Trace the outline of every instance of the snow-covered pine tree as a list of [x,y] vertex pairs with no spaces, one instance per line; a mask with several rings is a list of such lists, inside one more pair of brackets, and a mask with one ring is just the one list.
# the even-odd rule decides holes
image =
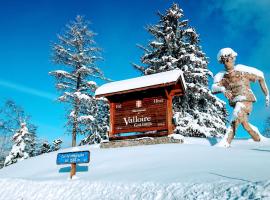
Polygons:
[[80,145],[91,144],[95,144],[108,139],[109,123],[109,105],[106,98],[97,98],[96,101],[93,101],[92,104],[87,104],[84,108],[86,113],[90,113],[94,114],[92,116],[88,115],[88,118],[81,117],[80,119],[86,128],[88,130],[93,134],[87,135],[82,141],[81,139]]
[[265,129],[264,127],[263,135],[269,138],[270,138],[270,116],[268,117],[267,118],[265,124]]
[[36,133],[37,127],[31,122],[30,117],[30,116],[26,114],[23,108],[19,106],[12,100],[7,100],[1,108],[0,111],[0,168],[4,167],[4,162],[7,155],[8,155],[12,148],[12,138],[13,136],[21,126],[21,123],[25,122],[29,131],[32,134],[28,137],[31,137],[31,141],[32,141],[30,145],[31,147],[28,153],[30,157],[35,156],[35,151],[36,147],[35,143],[36,139]]
[[13,137],[13,141],[14,145],[13,145],[11,150],[8,156],[6,157],[4,165],[7,166],[16,162],[22,160],[29,158],[33,152],[33,143],[34,143],[32,135],[28,130],[26,123],[21,123],[21,126],[19,130],[15,133]]
[[225,103],[211,93],[208,86],[208,76],[212,76],[212,74],[208,69],[208,61],[199,44],[199,36],[196,32],[195,29],[188,26],[188,20],[183,20],[183,11],[178,4],[173,4],[171,8],[168,9],[164,15],[159,12],[160,20],[158,24],[148,27],[148,32],[153,36],[153,40],[149,43],[147,47],[139,46],[145,53],[141,58],[141,62],[146,65],[142,66],[134,64],[134,67],[140,71],[145,75],[172,70],[178,68],[183,71],[185,80],[187,84],[186,94],[182,97],[175,97],[173,101],[174,119],[176,126],[175,132],[187,136],[197,136],[201,137],[218,136],[225,134],[226,130],[226,121],[227,113],[225,107]]
[[89,126],[85,123],[90,123],[93,125],[98,125],[95,123],[91,123],[95,118],[97,108],[87,109],[90,105],[97,105],[96,100],[94,97],[94,93],[97,87],[95,81],[97,78],[106,80],[101,70],[95,65],[96,61],[102,59],[99,55],[101,49],[96,46],[93,38],[95,34],[88,28],[89,23],[80,16],[77,16],[75,20],[67,25],[67,28],[64,34],[58,35],[59,43],[53,45],[53,54],[55,63],[67,66],[66,70],[58,70],[50,72],[56,79],[56,88],[62,93],[58,100],[66,103],[69,105],[68,110],[68,117],[67,127],[71,129],[72,135],[72,146],[76,146],[76,134],[94,134],[89,131]]
[[39,141],[38,152],[37,150],[37,155],[41,155],[42,154],[51,152],[52,147],[51,146],[48,141],[44,140],[40,142]]
[[61,147],[61,145],[63,141],[61,139],[57,139],[53,141],[53,145],[51,151],[56,151],[60,149]]

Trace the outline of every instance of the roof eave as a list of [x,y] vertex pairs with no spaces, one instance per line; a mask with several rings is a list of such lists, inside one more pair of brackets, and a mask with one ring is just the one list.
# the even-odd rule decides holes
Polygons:
[[[135,88],[130,90],[116,91],[118,92],[107,93],[95,95],[96,98],[102,97],[106,97],[115,95],[119,95],[129,93],[141,91],[144,91],[150,89],[154,89],[162,87],[166,87],[168,86],[177,84],[177,83],[179,79],[177,81],[169,82],[170,83],[165,83],[149,86],[139,88]],[[182,81],[181,79],[181,84],[183,84]]]

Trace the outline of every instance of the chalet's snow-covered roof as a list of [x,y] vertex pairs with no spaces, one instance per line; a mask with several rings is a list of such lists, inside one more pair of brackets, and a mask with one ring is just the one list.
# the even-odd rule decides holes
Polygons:
[[142,76],[140,77],[113,82],[105,84],[101,86],[96,90],[95,95],[97,96],[126,91],[142,88],[150,87],[152,86],[165,84],[176,83],[180,78],[183,85],[184,89],[186,89],[186,85],[184,80],[183,73],[181,70],[178,69],[165,72]]

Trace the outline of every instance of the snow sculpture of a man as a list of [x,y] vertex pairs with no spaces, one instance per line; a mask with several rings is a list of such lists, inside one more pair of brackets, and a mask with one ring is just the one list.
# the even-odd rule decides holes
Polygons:
[[224,139],[223,145],[226,147],[229,147],[235,135],[237,127],[241,124],[248,133],[250,134],[254,141],[261,141],[261,136],[257,128],[248,122],[248,117],[252,110],[252,105],[256,100],[256,99],[250,87],[250,82],[260,81],[259,82],[262,90],[266,97],[266,105],[269,106],[269,91],[265,82],[264,75],[261,71],[255,68],[250,67],[238,64],[239,65],[234,65],[237,54],[235,51],[230,48],[224,48],[219,51],[217,57],[218,61],[224,65],[226,71],[218,73],[214,78],[214,82],[212,86],[212,90],[213,94],[222,92],[229,101],[230,106],[234,108],[233,112],[233,116]]

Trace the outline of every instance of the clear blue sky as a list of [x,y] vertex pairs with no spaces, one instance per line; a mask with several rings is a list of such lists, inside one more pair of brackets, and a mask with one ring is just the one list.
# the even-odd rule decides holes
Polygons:
[[[97,1],[91,0],[58,1],[48,0],[44,1],[38,0],[13,0],[11,1],[2,1],[0,5],[0,65],[1,69],[0,78],[0,101],[11,98],[24,108],[31,115],[33,120],[38,126],[38,137],[51,139],[59,137],[69,142],[71,137],[64,135],[64,106],[53,100],[57,97],[53,78],[49,76],[47,72],[60,68],[51,62],[51,45],[53,41],[57,41],[56,34],[61,33],[65,25],[77,15],[83,15],[93,24],[89,27],[98,34],[95,38],[98,46],[102,48],[105,61],[98,63],[106,76],[114,80],[119,80],[134,77],[140,74],[129,64],[133,62],[140,63],[141,50],[137,48],[136,44],[146,44],[150,38],[144,27],[150,24],[156,24],[158,20],[157,11],[164,12],[174,2],[169,0],[138,0],[134,1],[120,0],[103,0]],[[270,2],[266,0],[255,1],[251,0],[228,0],[224,1],[206,0],[175,0],[184,10],[185,18],[190,20],[190,25],[195,27],[200,36],[202,46],[210,60],[209,69],[215,74],[223,68],[216,60],[216,55],[219,49],[225,47],[232,47],[238,54],[237,62],[243,64],[256,67],[264,71],[268,86],[270,86],[270,71],[269,64],[270,53],[268,49],[270,45]],[[264,96],[259,87],[254,85],[255,92],[258,101],[254,106],[254,111],[250,118],[251,122],[262,130],[264,121],[270,110],[265,108]],[[238,129],[238,136],[247,136],[242,129]]]

